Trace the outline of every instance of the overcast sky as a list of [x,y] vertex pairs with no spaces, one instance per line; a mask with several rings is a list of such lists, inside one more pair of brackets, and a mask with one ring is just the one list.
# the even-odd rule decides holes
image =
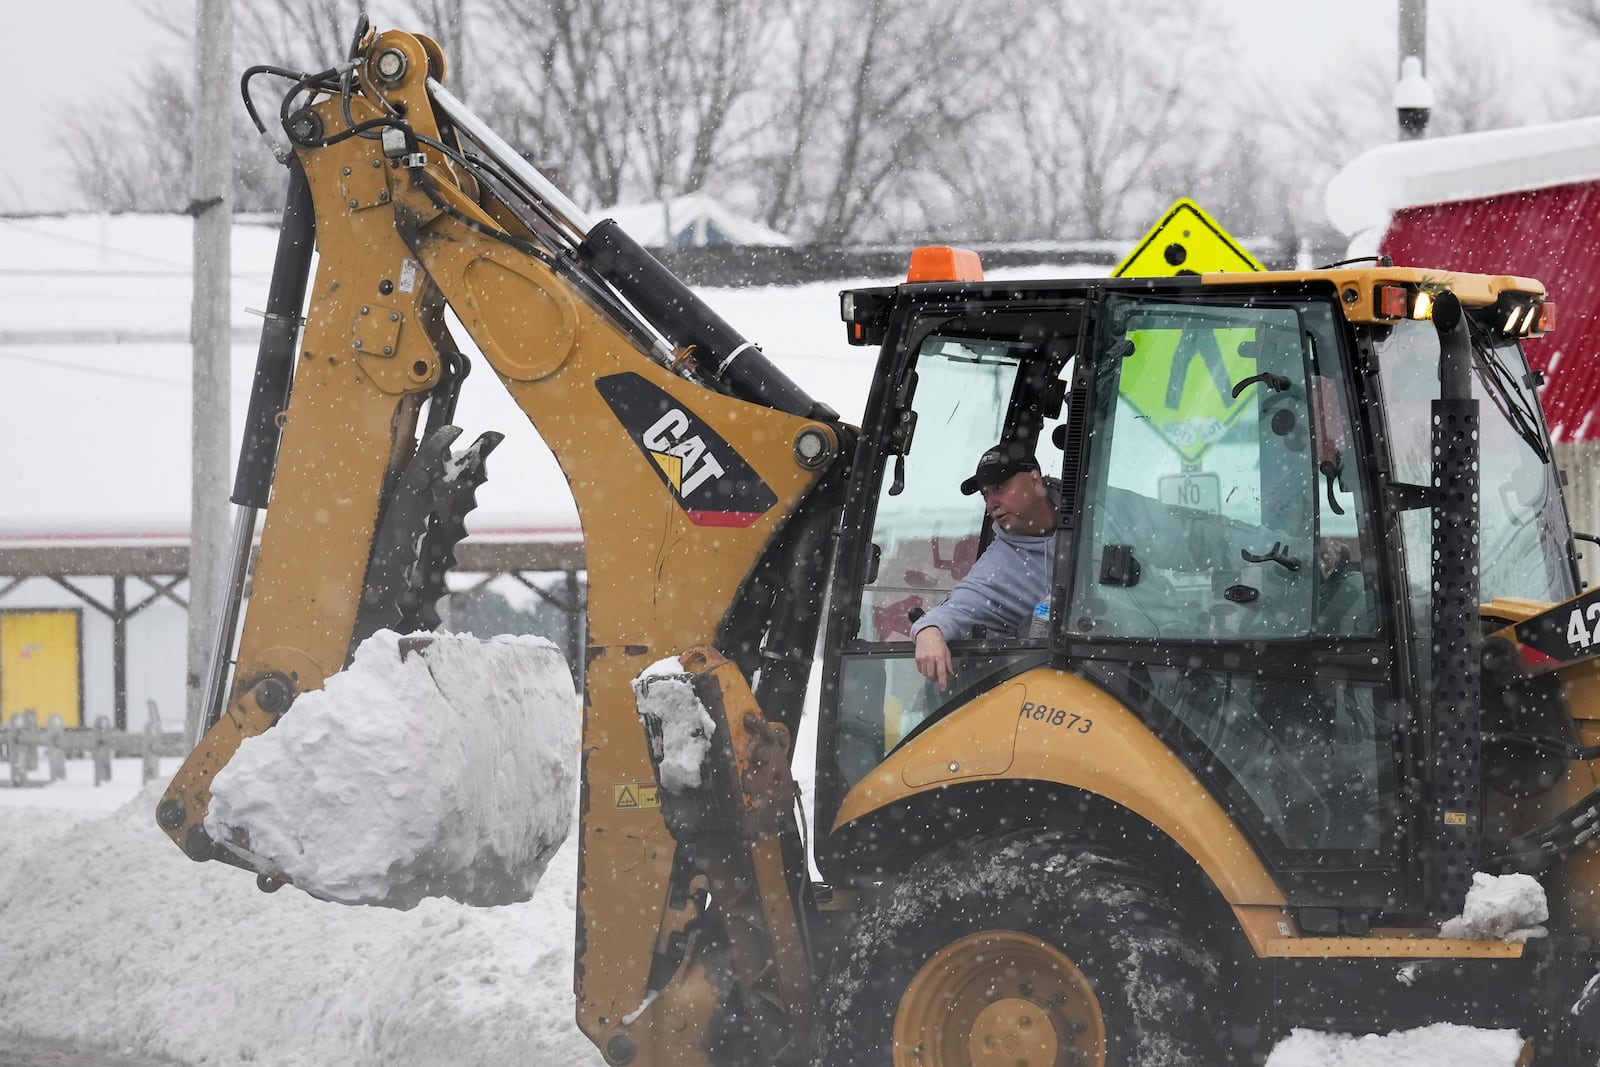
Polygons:
[[[143,65],[147,50],[173,48],[170,35],[154,26],[131,0],[7,0],[8,65],[23,105],[11,111],[8,151],[0,154],[0,212],[58,210],[73,205],[58,131],[61,114],[73,105],[87,105],[115,94],[123,80]],[[1230,23],[1227,39],[1234,47],[1215,64],[1216,87],[1222,92],[1305,89],[1312,80],[1331,82],[1340,72],[1396,53],[1397,0],[1347,0],[1339,5],[1297,0],[1210,0],[1209,9]],[[1469,30],[1464,38],[1502,52],[1514,75],[1531,86],[1549,85],[1553,66],[1578,61],[1569,36],[1559,32],[1549,17],[1550,0],[1450,0],[1430,5],[1430,45],[1436,57],[1452,25]],[[130,137],[183,137],[182,129],[129,130]],[[382,0],[370,5],[382,21]],[[115,144],[100,149],[114,154]]]

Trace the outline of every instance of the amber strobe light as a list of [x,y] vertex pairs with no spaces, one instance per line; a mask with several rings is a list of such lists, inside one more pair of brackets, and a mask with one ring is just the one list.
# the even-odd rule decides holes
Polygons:
[[907,283],[950,282],[972,282],[985,280],[979,256],[974,251],[946,246],[924,246],[912,250],[907,277]]
[[1532,332],[1534,334],[1542,334],[1552,332],[1556,326],[1557,316],[1555,303],[1546,301],[1539,306],[1536,322],[1536,326]]

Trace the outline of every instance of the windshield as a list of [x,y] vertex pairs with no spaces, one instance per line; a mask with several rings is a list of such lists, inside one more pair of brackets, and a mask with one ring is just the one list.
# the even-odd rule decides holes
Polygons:
[[[1481,457],[1481,510],[1480,567],[1482,601],[1511,596],[1558,603],[1577,593],[1569,556],[1570,534],[1545,431],[1523,353],[1518,343],[1474,330],[1474,396],[1479,402]],[[1375,345],[1389,432],[1394,478],[1399,481],[1420,485],[1430,484],[1430,404],[1438,395],[1439,340],[1431,322],[1406,320]],[[1412,597],[1425,599],[1429,584],[1429,509],[1404,512],[1403,521]]]

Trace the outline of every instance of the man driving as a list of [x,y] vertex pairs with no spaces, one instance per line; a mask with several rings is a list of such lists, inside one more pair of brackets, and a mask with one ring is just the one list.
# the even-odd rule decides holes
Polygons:
[[916,664],[920,673],[946,691],[953,669],[948,640],[969,636],[975,626],[997,635],[1024,636],[1038,604],[1046,601],[1054,561],[1059,489],[1043,477],[1036,458],[1019,442],[1001,443],[982,454],[973,474],[959,485],[963,495],[981,493],[995,536],[965,577],[955,584],[945,602],[924,614],[912,627]]

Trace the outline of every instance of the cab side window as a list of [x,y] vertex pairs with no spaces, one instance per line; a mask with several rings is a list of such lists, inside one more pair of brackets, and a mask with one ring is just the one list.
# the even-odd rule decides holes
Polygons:
[[998,433],[1016,373],[1016,362],[996,353],[988,355],[956,340],[932,337],[925,342],[918,364],[913,406],[916,423],[908,456],[893,462],[880,487],[872,541],[876,558],[863,586],[860,635],[870,641],[910,640],[910,612],[935,606],[976,560],[982,515],[959,491],[958,484],[973,442],[993,439]]
[[[937,606],[970,570],[983,546],[984,510],[980,497],[962,495],[958,485],[971,471],[979,455],[1007,432],[1006,421],[1025,350],[1015,343],[984,341],[931,334],[921,345],[912,408],[916,426],[904,460],[891,460],[880,487],[872,534],[873,555],[863,582],[858,636],[869,641],[910,641],[911,614]],[[1057,421],[1045,419],[1040,436],[1049,435]]]
[[[968,634],[950,643],[955,675],[944,692],[917,671],[911,629],[915,617],[941,604],[979,558],[988,537],[982,497],[962,495],[959,488],[983,452],[1000,440],[1018,437],[1047,441],[1062,418],[1057,404],[1072,371],[1067,353],[1077,332],[1077,317],[1047,318],[1034,313],[1017,319],[1036,336],[1008,336],[993,324],[979,320],[984,336],[966,330],[930,328],[918,346],[909,406],[914,428],[905,457],[889,456],[878,487],[868,549],[862,568],[856,633],[841,655],[836,749],[840,778],[853,784],[938,709],[960,701],[972,685],[1028,655],[1029,648],[1013,634]],[[1045,445],[1036,452],[1042,465],[1058,453]],[[1043,638],[1031,642],[1036,657]]]

